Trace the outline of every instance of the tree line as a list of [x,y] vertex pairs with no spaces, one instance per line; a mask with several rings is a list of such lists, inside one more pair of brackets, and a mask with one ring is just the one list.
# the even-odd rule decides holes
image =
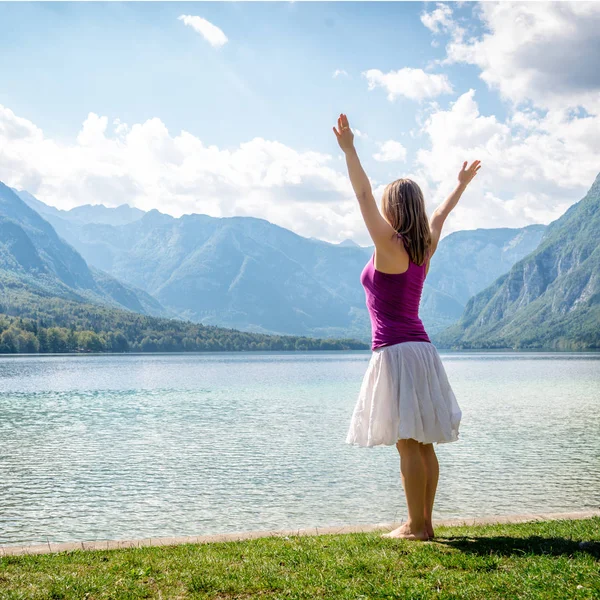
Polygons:
[[21,353],[152,352],[223,351],[303,351],[368,349],[367,343],[349,339],[320,339],[301,336],[275,335],[243,332],[238,330],[146,315],[99,305],[85,304],[58,298],[43,298],[33,295],[20,295],[19,302],[0,303],[0,353]]

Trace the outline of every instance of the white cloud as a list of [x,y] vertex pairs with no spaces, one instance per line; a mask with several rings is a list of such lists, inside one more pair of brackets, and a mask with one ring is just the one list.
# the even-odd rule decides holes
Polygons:
[[369,91],[382,86],[388,93],[388,98],[391,102],[401,95],[413,100],[421,101],[426,98],[434,97],[441,94],[452,93],[452,85],[445,74],[435,74],[427,73],[421,69],[415,69],[406,67],[399,70],[385,73],[377,69],[371,69],[364,72],[363,76],[367,78]]
[[348,76],[348,74],[345,70],[341,69],[336,69],[333,74],[333,78],[336,78],[340,76]]
[[186,25],[192,27],[197,32],[203,36],[205,40],[209,42],[214,47],[221,47],[227,43],[228,39],[222,30],[218,27],[202,17],[189,15],[182,15],[177,18],[182,21]]
[[440,202],[455,185],[457,171],[463,160],[481,159],[484,166],[449,220],[449,230],[478,227],[519,226],[537,222],[547,223],[557,218],[575,201],[580,199],[594,179],[600,167],[597,158],[600,152],[600,70],[597,65],[600,54],[600,4],[589,2],[491,2],[476,4],[473,14],[481,20],[482,33],[468,39],[464,29],[458,25],[449,6],[438,4],[434,11],[422,13],[422,23],[435,34],[449,36],[444,64],[465,63],[479,66],[481,79],[510,103],[508,116],[504,121],[480,113],[473,89],[464,94],[446,111],[433,106],[429,117],[422,126],[422,131],[429,139],[432,148],[417,153],[420,175],[427,180],[433,191],[431,207]]
[[[108,123],[108,117],[100,117],[94,113],[90,113],[77,137],[77,142],[82,146],[90,146],[99,143],[101,143],[104,138]],[[119,124],[116,124],[118,129]]]
[[115,134],[120,135],[126,133],[129,129],[127,124],[126,123],[122,123],[120,119],[116,118],[115,120],[114,118],[113,124],[115,127]]
[[452,18],[452,11],[450,7],[442,3],[438,3],[436,9],[428,13],[426,11],[422,13],[421,18],[422,24],[434,33],[439,33],[446,30],[452,26],[454,22]]
[[0,137],[7,140],[18,139],[27,139],[32,142],[41,140],[43,136],[42,131],[29,121],[23,118],[16,116],[12,110],[0,105]]
[[[27,190],[53,206],[66,209],[86,203],[103,203],[112,207],[124,203],[146,210],[154,208],[176,216],[191,212],[220,216],[258,216],[303,235],[335,241],[350,237],[365,245],[370,242],[342,162],[327,154],[296,150],[276,141],[255,138],[229,150],[210,145],[186,131],[173,135],[159,118],[131,125],[91,113],[85,120],[76,139],[68,143],[49,138],[34,124],[0,105],[0,179],[10,186]],[[424,190],[430,211],[453,189],[462,160],[482,159],[483,168],[446,224],[445,233],[461,228],[518,226],[554,220],[584,194],[599,170],[600,142],[600,117],[581,113],[577,117],[566,111],[549,111],[543,114],[533,109],[516,111],[503,120],[481,113],[472,89],[443,110],[434,104],[421,129],[423,147],[407,170]],[[380,144],[374,160],[406,161],[406,151],[399,141],[390,140]],[[385,182],[374,182],[375,196],[379,200]]]
[[187,131],[172,135],[158,117],[131,126],[91,113],[86,118],[76,139],[67,143],[46,137],[40,128],[0,105],[0,180],[13,187],[27,190],[52,206],[65,209],[88,203],[115,206],[125,203],[146,210],[154,208],[177,217],[187,213],[201,213],[213,216],[250,216],[263,218],[303,235],[337,242],[348,236],[365,245],[370,242],[346,173],[330,155],[311,151],[300,152],[281,143],[257,137],[229,150],[209,145]]
[[[112,207],[124,203],[146,210],[154,208],[176,216],[191,212],[220,216],[258,216],[303,235],[335,241],[350,237],[365,245],[370,242],[342,162],[322,152],[300,152],[276,141],[255,138],[229,150],[209,145],[187,131],[172,135],[158,117],[132,126],[89,113],[76,139],[66,144],[45,136],[39,127],[0,105],[0,179],[10,186],[27,190],[53,206],[66,209],[86,203],[103,203]],[[447,110],[434,107],[422,126],[423,148],[417,152],[415,163],[406,169],[424,190],[430,212],[455,186],[457,172],[464,160],[482,159],[483,167],[447,223],[445,233],[464,228],[520,226],[554,220],[586,191],[597,173],[600,150],[600,117],[583,114],[577,118],[558,110],[542,115],[534,110],[516,112],[503,121],[481,113],[472,90],[460,96]],[[375,160],[406,161],[406,151],[400,143],[390,139],[380,145]],[[385,182],[373,182],[377,201]]]
[[380,151],[372,156],[374,159],[380,162],[404,162],[406,159],[406,149],[399,141],[389,140],[378,144]]
[[486,31],[480,36],[466,41],[446,27],[453,37],[447,46],[447,63],[462,62],[477,65],[481,70],[481,77],[491,88],[499,90],[503,97],[517,104],[530,101],[540,108],[553,109],[582,106],[596,115],[600,110],[600,2],[492,2],[479,4],[477,12]]
[[581,198],[594,179],[599,169],[597,158],[600,152],[600,117],[587,115],[574,119],[562,111],[549,112],[543,116],[532,110],[513,113],[503,122],[492,116],[481,115],[473,89],[458,98],[448,110],[438,110],[430,115],[423,127],[423,132],[429,140],[431,149],[420,149],[417,154],[418,173],[432,189],[429,205],[430,210],[445,198],[456,184],[456,178],[463,161],[482,160],[482,168],[448,221],[447,231],[479,227],[522,226],[533,223],[547,223],[557,218],[575,201]]

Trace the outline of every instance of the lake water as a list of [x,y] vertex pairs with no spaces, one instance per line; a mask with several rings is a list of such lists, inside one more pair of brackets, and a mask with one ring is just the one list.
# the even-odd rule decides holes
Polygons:
[[[371,352],[339,353],[235,353],[221,354],[6,356],[0,358],[0,544],[12,544],[208,534],[239,531],[385,522],[407,519],[396,447],[358,448],[345,444],[346,431]],[[600,507],[600,354],[553,353],[442,353],[442,358],[463,414],[458,442],[436,446],[441,471],[433,518],[580,510]]]

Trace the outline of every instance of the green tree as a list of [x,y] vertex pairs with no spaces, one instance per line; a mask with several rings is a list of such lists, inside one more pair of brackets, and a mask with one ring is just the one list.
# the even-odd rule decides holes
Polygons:
[[79,332],[79,343],[80,347],[87,351],[92,352],[101,352],[105,349],[102,341],[100,337],[93,331],[85,331]]
[[39,345],[39,353],[46,353],[49,351],[48,346],[48,341],[47,330],[43,327],[40,326],[37,334]]
[[78,337],[76,331],[71,328],[67,336],[67,352],[77,352],[78,348]]
[[112,352],[129,352],[129,345],[127,340],[123,333],[118,330],[114,335],[112,341]]
[[2,332],[0,339],[0,344],[3,353],[17,353],[18,349],[17,344],[17,336],[14,329],[10,328]]
[[52,353],[62,353],[67,351],[67,336],[65,331],[56,327],[52,327],[47,330],[48,340],[48,351]]
[[39,343],[37,337],[30,331],[21,331],[17,338],[18,353],[26,353],[30,354],[39,352]]

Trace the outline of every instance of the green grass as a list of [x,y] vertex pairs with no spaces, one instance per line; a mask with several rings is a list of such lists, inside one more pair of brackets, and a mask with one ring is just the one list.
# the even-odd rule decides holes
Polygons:
[[135,599],[139,598],[282,599],[461,599],[600,599],[600,516],[591,519],[536,522],[516,524],[436,528],[437,541],[419,542],[381,538],[380,533],[261,538],[247,541],[98,551],[74,551],[43,555],[0,557],[0,599],[11,600],[27,598],[44,599]]

